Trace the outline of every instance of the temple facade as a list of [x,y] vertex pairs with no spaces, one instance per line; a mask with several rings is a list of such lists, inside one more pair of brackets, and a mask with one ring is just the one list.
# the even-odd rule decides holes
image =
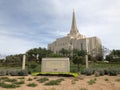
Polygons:
[[70,32],[64,37],[56,39],[55,41],[50,44],[48,44],[48,49],[54,52],[54,53],[58,53],[60,50],[64,48],[64,49],[69,50],[77,49],[80,50],[86,50],[88,54],[94,57],[98,55],[102,55],[102,50],[101,52],[102,48],[102,45],[101,40],[97,37],[96,36],[92,37],[87,37],[84,35],[80,34],[78,29],[77,27],[75,15],[75,12],[73,11],[72,23]]

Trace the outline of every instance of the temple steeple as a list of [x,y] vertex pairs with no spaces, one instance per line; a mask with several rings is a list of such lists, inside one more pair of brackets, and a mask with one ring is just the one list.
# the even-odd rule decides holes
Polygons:
[[72,22],[70,33],[70,35],[75,35],[79,33],[79,31],[78,31],[76,22],[75,13],[73,9],[73,13]]

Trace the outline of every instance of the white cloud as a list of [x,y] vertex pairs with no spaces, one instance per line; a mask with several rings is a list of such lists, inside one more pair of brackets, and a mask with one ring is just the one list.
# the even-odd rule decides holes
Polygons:
[[108,48],[112,49],[114,48],[119,49],[120,47],[120,43],[118,42],[120,33],[120,0],[68,0],[51,0],[47,1],[43,0],[34,0],[36,1],[30,0],[22,0],[18,1],[12,0],[8,2],[4,1],[6,0],[1,0],[2,4],[0,4],[0,49],[0,53],[11,54],[19,53],[23,52],[23,53],[30,48],[42,46],[43,47],[47,47],[47,44],[52,42],[54,40],[59,37],[65,36],[70,31],[72,15],[72,10],[75,9],[78,28],[81,34],[83,34],[90,37],[93,36],[97,36],[102,39],[103,45],[104,45]]

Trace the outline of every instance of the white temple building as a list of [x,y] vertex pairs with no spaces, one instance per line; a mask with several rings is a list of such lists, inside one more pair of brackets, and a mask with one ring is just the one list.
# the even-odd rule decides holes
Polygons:
[[60,50],[64,48],[64,49],[69,50],[77,49],[80,50],[85,50],[89,53],[88,54],[94,57],[98,55],[102,55],[102,50],[101,52],[102,48],[102,45],[101,40],[97,37],[96,36],[92,37],[86,37],[86,36],[79,33],[76,22],[75,14],[74,10],[73,12],[72,23],[70,33],[68,34],[64,37],[56,39],[55,41],[50,44],[48,44],[48,49],[54,52],[54,53],[58,53]]

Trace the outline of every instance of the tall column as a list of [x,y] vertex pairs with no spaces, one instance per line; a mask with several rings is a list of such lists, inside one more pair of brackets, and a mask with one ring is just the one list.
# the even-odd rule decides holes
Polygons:
[[26,60],[26,55],[24,53],[22,63],[22,70],[25,70],[25,66]]
[[87,55],[85,56],[86,60],[86,69],[89,68],[88,63],[88,39],[86,39],[86,49]]

